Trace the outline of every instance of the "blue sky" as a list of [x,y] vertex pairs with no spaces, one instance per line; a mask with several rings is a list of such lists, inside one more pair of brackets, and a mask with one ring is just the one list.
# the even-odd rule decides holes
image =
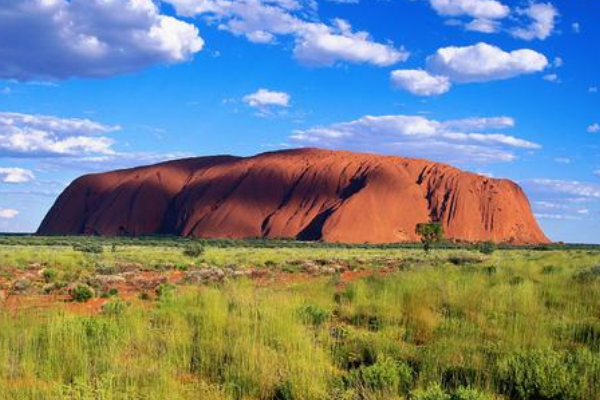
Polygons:
[[80,174],[161,161],[184,156],[222,154],[250,155],[280,148],[315,146],[427,158],[447,162],[467,170],[518,181],[527,191],[537,218],[552,240],[600,243],[600,76],[597,69],[600,64],[600,3],[594,0],[528,1],[488,0],[349,0],[328,1],[269,0],[9,0],[0,13],[0,231],[33,232],[61,190]]

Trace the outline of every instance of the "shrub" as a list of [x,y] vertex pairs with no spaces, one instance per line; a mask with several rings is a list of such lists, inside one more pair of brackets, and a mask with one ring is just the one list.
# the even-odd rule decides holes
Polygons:
[[327,322],[330,316],[330,312],[327,310],[321,307],[313,305],[307,305],[302,307],[299,311],[299,313],[304,323],[310,324],[315,327],[320,327],[326,322]]
[[77,243],[72,246],[73,250],[85,253],[95,254],[99,254],[103,253],[104,249],[102,245],[98,243]]
[[337,304],[347,303],[351,303],[356,299],[357,295],[357,290],[355,286],[353,285],[348,285],[348,286],[344,288],[344,290],[335,294],[334,299]]
[[476,384],[478,380],[479,376],[479,372],[477,369],[471,368],[467,366],[454,366],[448,368],[443,371],[442,376],[442,382],[444,387],[453,389],[463,387],[470,387]]
[[157,296],[159,300],[169,300],[173,298],[174,297],[175,289],[176,289],[174,285],[170,284],[161,284],[157,287],[156,292]]
[[55,280],[58,274],[58,272],[53,268],[45,268],[42,272],[42,276],[47,283],[49,283]]
[[125,311],[129,304],[122,300],[117,298],[106,303],[102,307],[102,314],[112,317],[117,317],[122,315]]
[[591,350],[596,351],[600,351],[600,324],[592,321],[588,322],[583,322],[576,324],[572,327],[572,338],[576,343],[580,343],[588,346]]
[[545,275],[550,275],[560,273],[563,269],[562,267],[553,265],[547,265],[543,267],[541,272]]
[[516,286],[520,285],[524,283],[524,278],[521,276],[514,276],[509,279],[509,284],[512,286]]
[[347,379],[350,386],[355,386],[371,392],[382,392],[398,394],[407,394],[412,386],[413,373],[411,368],[406,364],[402,362],[396,362],[388,358],[375,362],[375,364],[368,366],[363,366],[352,371]]
[[203,255],[205,251],[205,249],[200,243],[192,242],[188,242],[190,243],[186,243],[183,249],[183,254],[188,257],[195,258],[197,258]]
[[446,394],[439,384],[432,384],[425,390],[421,389],[411,392],[410,400],[451,400],[450,395]]
[[17,292],[22,292],[27,290],[31,287],[31,283],[30,279],[22,278],[17,280],[13,283],[13,290]]
[[271,400],[294,400],[294,396],[292,388],[292,385],[287,381],[281,383],[276,386],[272,398],[271,396]]
[[77,302],[86,302],[89,300],[94,297],[94,291],[88,286],[84,284],[79,284],[72,289],[71,292],[72,299]]
[[341,342],[334,347],[333,351],[333,355],[336,362],[341,368],[348,369],[355,369],[360,367],[373,365],[377,360],[377,352],[371,336],[357,333],[345,332],[342,336]]
[[384,325],[384,321],[382,317],[378,315],[376,315],[377,311],[363,308],[359,308],[356,313],[351,316],[350,321],[353,325],[367,328],[370,331],[377,331],[381,329]]
[[479,264],[483,262],[484,260],[480,257],[472,255],[466,254],[456,254],[449,257],[448,258],[448,262],[449,262],[454,265],[459,266],[471,264]]
[[497,244],[491,241],[486,241],[488,242],[483,242],[478,244],[478,249],[482,254],[489,255],[493,254],[497,249]]
[[118,289],[116,288],[110,288],[110,289],[106,291],[101,294],[101,297],[104,298],[114,297],[118,295]]
[[148,292],[144,291],[140,293],[139,294],[138,296],[140,300],[150,300],[151,298],[150,294]]
[[487,393],[481,392],[473,388],[464,387],[458,389],[450,396],[450,400],[494,400],[493,396]]
[[578,283],[591,283],[596,281],[600,279],[600,264],[593,267],[585,270],[577,272],[573,277]]
[[512,398],[523,400],[582,400],[586,385],[584,372],[586,369],[585,364],[586,360],[575,354],[564,355],[552,350],[518,352],[501,359],[498,364],[496,374],[500,391]]

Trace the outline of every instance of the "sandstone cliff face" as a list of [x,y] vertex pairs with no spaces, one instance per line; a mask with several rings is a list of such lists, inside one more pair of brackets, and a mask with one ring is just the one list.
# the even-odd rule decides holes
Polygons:
[[216,238],[238,238],[263,237],[355,243],[387,243],[419,240],[414,231],[417,223],[432,220],[442,222],[447,238],[466,241],[492,241],[519,244],[547,243],[547,239],[534,218],[527,199],[520,187],[511,181],[492,179],[461,171],[447,165],[416,159],[313,149],[300,149],[268,153],[246,158],[224,156],[179,160],[151,166],[85,176],[74,181],[60,196],[40,226],[38,233],[47,235],[64,234],[134,235],[167,234]]

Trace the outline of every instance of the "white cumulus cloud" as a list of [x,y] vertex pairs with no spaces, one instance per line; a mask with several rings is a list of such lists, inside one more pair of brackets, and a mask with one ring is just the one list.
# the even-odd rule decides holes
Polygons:
[[[498,0],[427,0],[437,14],[447,19],[447,23],[456,26],[462,26],[467,30],[485,33],[492,33],[507,32],[514,37],[524,40],[532,40],[536,39],[543,40],[549,37],[554,31],[559,13],[555,6],[550,3],[540,3],[532,1],[525,7],[516,6],[512,8]],[[579,24],[575,23],[573,27],[574,32],[579,32]]]
[[252,107],[261,108],[274,106],[279,107],[288,107],[290,102],[291,97],[288,93],[276,91],[272,91],[267,89],[262,88],[255,92],[256,93],[249,94],[243,97],[243,101],[247,104]]
[[514,28],[510,31],[513,36],[525,40],[532,40],[536,39],[543,40],[550,36],[554,30],[557,18],[559,14],[557,9],[551,3],[532,3],[525,9],[517,11],[518,13],[527,17],[532,21],[527,27],[518,27]]
[[391,73],[391,78],[392,82],[395,86],[403,89],[417,95],[424,96],[440,95],[449,91],[451,87],[450,79],[446,76],[432,75],[423,70],[396,70]]
[[313,18],[309,18],[309,14],[314,14],[315,3],[310,1],[282,0],[165,0],[174,6],[178,14],[189,17],[196,16],[203,17],[212,22],[217,22],[219,29],[227,31],[239,36],[243,36],[253,43],[276,43],[279,37],[291,37],[293,41],[293,54],[300,62],[314,66],[331,66],[341,62],[369,64],[377,66],[388,66],[406,60],[408,52],[401,48],[396,48],[393,44],[377,42],[366,31],[354,31],[346,20],[336,19],[330,24],[317,21]]
[[468,16],[480,19],[499,19],[507,17],[510,12],[510,8],[498,1],[494,0],[430,0],[431,5],[437,13],[443,16],[449,16],[453,17],[464,16]]
[[36,178],[32,171],[26,169],[13,167],[8,168],[6,167],[0,167],[0,180],[4,183],[26,183]]
[[434,54],[427,58],[425,70],[396,70],[391,73],[392,82],[397,86],[414,94],[425,96],[438,95],[449,91],[453,83],[459,84],[463,83],[495,81],[543,71],[549,64],[548,59],[542,54],[530,49],[522,49],[509,52],[483,42],[472,46],[460,47],[456,46],[441,48]]
[[586,199],[600,199],[600,185],[592,183],[570,180],[549,179],[545,178],[540,178],[522,182],[526,187],[534,193],[538,194],[553,195],[557,197],[574,197]]
[[0,13],[0,78],[23,80],[54,80],[75,77],[104,77],[136,71],[152,65],[179,63],[189,59],[202,48],[204,43],[195,26],[173,17],[161,14],[157,5],[151,0],[5,0]]
[[0,112],[0,156],[11,157],[27,157],[70,156],[86,154],[114,154],[112,147],[114,143],[113,139],[102,135],[120,130],[119,126],[104,125],[87,119],[71,119],[52,116],[16,113]]
[[515,149],[539,149],[541,145],[509,135],[491,131],[513,127],[515,122],[509,117],[483,118],[468,118],[459,120],[439,121],[420,116],[402,115],[385,115],[383,116],[365,116],[356,120],[302,130],[298,130],[291,136],[291,140],[302,145],[361,151],[369,151],[407,156],[424,157],[441,161],[463,163],[467,162],[480,163],[511,161],[516,158]]
[[596,133],[600,132],[600,124],[596,123],[595,123],[593,124],[592,124],[587,127],[587,131],[590,133]]
[[14,209],[0,208],[0,219],[12,219],[16,217],[19,213],[20,212]]
[[491,81],[510,78],[518,76],[543,71],[548,65],[548,59],[542,54],[530,49],[523,49],[507,52],[495,46],[483,42],[472,46],[460,47],[453,46],[439,49],[436,53],[427,59],[427,70],[440,75],[447,76],[453,81],[458,83]]

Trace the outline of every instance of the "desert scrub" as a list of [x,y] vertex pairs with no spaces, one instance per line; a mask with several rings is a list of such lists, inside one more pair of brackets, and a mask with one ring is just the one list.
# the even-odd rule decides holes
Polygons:
[[479,244],[478,247],[479,252],[486,255],[490,255],[494,253],[498,248],[497,244],[493,242],[487,241],[489,242],[484,242]]
[[183,254],[187,257],[193,258],[197,258],[201,256],[205,253],[205,249],[203,245],[199,243],[193,242],[189,242],[184,245],[183,250]]
[[581,351],[561,353],[551,349],[531,351],[523,351],[507,356],[499,361],[496,374],[500,391],[512,398],[527,400],[584,400],[589,399],[590,391],[597,394],[598,387],[592,387],[588,385],[598,385],[600,381],[600,360],[597,355],[586,351]]
[[[475,252],[433,249],[426,257],[421,250],[367,247],[239,247],[224,241],[217,246],[199,241],[209,247],[202,260],[216,268],[234,264],[255,268],[259,265],[302,265],[306,260],[315,263],[342,262],[360,267],[360,274],[299,279],[258,285],[250,279],[231,280],[218,286],[164,285],[157,300],[151,288],[144,288],[145,300],[127,296],[130,306],[112,296],[105,307],[92,316],[71,314],[69,304],[6,311],[0,307],[0,399],[170,399],[301,400],[324,399],[379,400],[401,399],[500,400],[561,400],[600,399],[600,371],[597,346],[600,287],[596,279],[576,281],[571,277],[600,263],[598,252],[498,250],[489,258]],[[90,255],[72,250],[70,241],[61,247],[0,247],[0,258],[16,272],[6,283],[7,290],[33,262],[58,271],[58,282],[83,282],[103,271],[115,274],[160,265],[190,264],[190,259],[182,254],[183,240],[145,245],[119,242],[118,252]],[[44,279],[34,276],[26,297],[42,287]],[[549,265],[560,266],[560,271],[545,273],[542,268]],[[463,263],[465,253],[484,261]],[[520,284],[509,284],[515,275],[524,278]],[[457,265],[448,261],[454,256],[461,258]]]
[[330,317],[330,312],[324,308],[314,305],[303,305],[298,311],[301,318],[305,323],[313,326],[317,328],[321,326],[327,322]]
[[54,268],[44,268],[41,273],[44,280],[48,283],[55,281],[58,275],[58,271]]
[[87,285],[83,284],[79,284],[75,286],[70,290],[70,293],[73,301],[83,303],[88,301],[94,297],[94,292],[92,288]]
[[410,398],[412,400],[451,400],[450,396],[446,393],[440,385],[436,384],[432,384],[426,389],[419,389],[412,392]]
[[384,358],[371,365],[367,366],[362,366],[349,372],[346,379],[347,386],[354,389],[360,393],[381,393],[390,396],[404,395],[408,394],[413,384],[413,371],[407,364],[401,361],[394,361],[388,358]]
[[600,280],[600,265],[593,266],[594,267],[577,272],[573,277],[576,282],[581,283],[589,283],[596,282]]
[[73,249],[73,250],[84,253],[98,254],[102,254],[104,251],[104,249],[102,245],[98,243],[77,243],[72,245]]

